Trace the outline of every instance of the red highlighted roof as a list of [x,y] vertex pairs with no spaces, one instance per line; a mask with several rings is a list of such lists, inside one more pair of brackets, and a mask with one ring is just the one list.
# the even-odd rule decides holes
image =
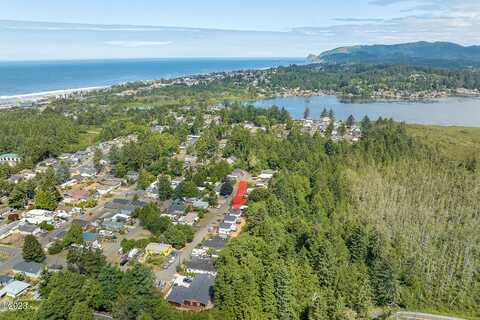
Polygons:
[[233,199],[232,200],[232,207],[235,209],[239,209],[239,208],[247,203],[247,199],[246,198],[248,185],[247,181],[242,180],[239,183],[238,189]]

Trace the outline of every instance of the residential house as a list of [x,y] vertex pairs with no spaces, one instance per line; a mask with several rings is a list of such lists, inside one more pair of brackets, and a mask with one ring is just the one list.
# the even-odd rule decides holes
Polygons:
[[223,220],[225,222],[223,223],[231,224],[235,225],[238,219],[237,218],[237,217],[230,215],[226,215]]
[[122,223],[112,220],[106,220],[102,222],[102,227],[108,231],[117,232],[119,232],[125,229],[125,227]]
[[80,225],[83,229],[86,229],[89,224],[89,222],[85,220],[81,219],[73,219],[72,224],[76,225]]
[[56,241],[63,241],[64,237],[66,233],[66,231],[65,230],[57,229],[58,230],[54,230],[49,233],[49,238],[48,236],[49,241],[53,242]]
[[233,217],[237,218],[237,221],[242,215],[242,210],[238,208],[237,209],[233,209],[233,207],[229,212],[229,216],[233,216]]
[[127,179],[131,181],[136,182],[138,180],[139,174],[137,171],[128,171],[125,177]]
[[217,272],[215,267],[213,258],[209,257],[193,257],[191,260],[185,263],[187,270],[187,272],[191,273],[200,274],[209,274],[213,276],[216,276]]
[[233,225],[230,223],[221,223],[219,227],[219,231],[217,232],[221,235],[225,235],[228,236],[233,230]]
[[16,298],[25,293],[27,290],[31,285],[28,283],[21,281],[14,280],[14,281],[9,282],[5,287],[0,290],[0,297],[7,296],[12,298]]
[[173,248],[172,246],[168,244],[158,243],[150,243],[146,246],[145,250],[146,254],[150,256],[168,256],[173,252]]
[[198,209],[205,210],[209,208],[209,206],[208,202],[205,201],[200,199],[198,199],[192,202],[192,206],[196,209]]
[[121,208],[111,219],[116,221],[119,222],[129,222],[132,220],[132,216],[134,211],[135,210],[133,206],[131,206],[129,207]]
[[83,165],[79,167],[78,166],[77,171],[80,176],[88,178],[96,176],[96,169],[91,166],[87,165]]
[[189,225],[193,226],[199,219],[198,214],[195,212],[190,212],[186,214],[186,215],[179,218],[178,221],[181,224]]
[[228,242],[228,238],[219,236],[214,236],[204,241],[202,244],[203,247],[214,250],[215,251],[219,251],[223,249],[227,244]]
[[101,245],[99,241],[97,240],[98,236],[97,233],[91,232],[83,232],[82,237],[85,244],[88,247],[101,249]]
[[171,185],[170,185],[173,191],[174,190],[185,180],[183,177],[177,177],[171,180]]
[[172,201],[165,214],[167,216],[172,220],[174,220],[181,216],[184,213],[186,206],[185,200],[177,198]]
[[117,179],[104,179],[104,180],[100,182],[100,186],[97,188],[97,192],[102,196],[110,193],[117,189],[121,186],[121,180]]
[[14,278],[8,275],[0,275],[0,286],[6,286],[6,285],[14,280]]
[[212,307],[213,293],[214,277],[208,274],[198,274],[192,279],[184,278],[181,284],[174,286],[167,298],[168,302],[176,307],[181,309],[200,310]]
[[34,235],[39,233],[40,229],[37,225],[26,223],[22,224],[20,224],[16,230],[16,232],[25,235]]
[[28,277],[33,278],[38,278],[40,277],[43,270],[43,265],[39,263],[35,262],[30,262],[22,261],[13,266],[12,271],[13,273],[18,274],[22,274]]
[[1,226],[0,229],[0,239],[3,239],[9,236],[15,232],[21,224],[20,221],[15,221]]
[[43,222],[52,223],[54,219],[53,214],[53,212],[46,210],[38,209],[34,209],[29,211],[23,215],[23,220],[31,224],[39,225]]

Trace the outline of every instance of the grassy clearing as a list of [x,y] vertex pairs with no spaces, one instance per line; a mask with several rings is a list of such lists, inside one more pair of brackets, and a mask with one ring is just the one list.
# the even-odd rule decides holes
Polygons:
[[101,132],[101,128],[89,127],[91,128],[85,127],[87,128],[82,128],[82,130],[79,137],[78,143],[71,146],[69,151],[74,152],[74,151],[83,150],[90,146],[95,144],[97,140],[97,139]]
[[453,160],[464,160],[473,156],[480,157],[480,128],[457,127],[416,125],[407,125],[407,132],[414,137],[419,139],[424,144],[437,148],[437,150]]

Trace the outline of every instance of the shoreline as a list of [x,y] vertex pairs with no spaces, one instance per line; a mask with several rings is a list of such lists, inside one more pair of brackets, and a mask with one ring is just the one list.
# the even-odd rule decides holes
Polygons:
[[82,93],[86,93],[98,90],[102,90],[111,88],[113,86],[91,86],[93,87],[72,88],[55,90],[29,93],[5,96],[0,96],[0,102],[13,101],[36,101],[41,99],[59,97],[59,96],[75,94]]

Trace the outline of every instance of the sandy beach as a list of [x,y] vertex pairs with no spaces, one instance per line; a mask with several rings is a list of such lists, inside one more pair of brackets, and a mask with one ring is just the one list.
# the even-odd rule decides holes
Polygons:
[[0,96],[0,105],[5,106],[17,105],[23,103],[32,103],[40,101],[45,99],[58,98],[75,94],[85,93],[93,91],[105,89],[109,88],[109,86],[98,86],[94,87],[90,87],[70,89],[57,90],[26,94],[15,95],[9,96]]

